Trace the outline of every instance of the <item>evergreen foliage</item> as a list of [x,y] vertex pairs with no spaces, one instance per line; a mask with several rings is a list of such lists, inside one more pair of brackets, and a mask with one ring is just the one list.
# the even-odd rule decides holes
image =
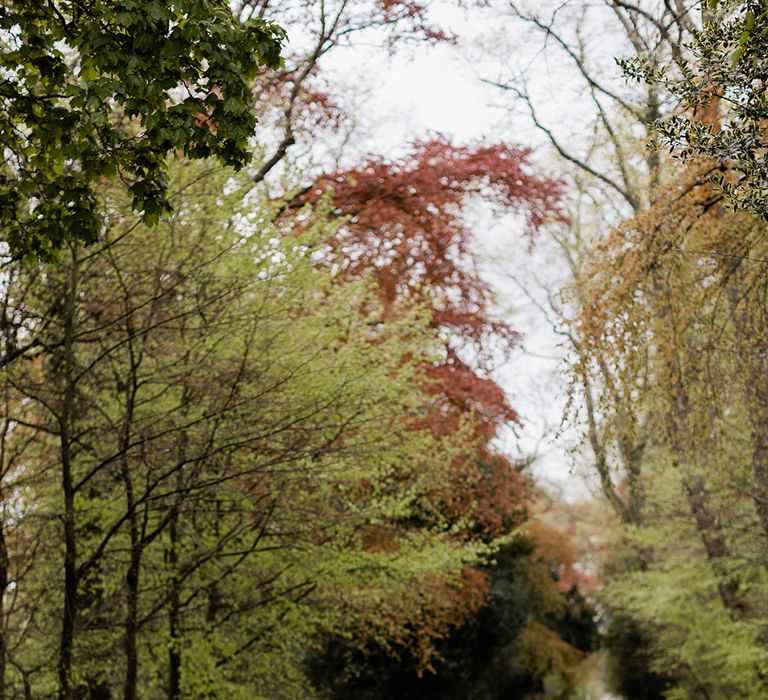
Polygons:
[[693,32],[685,54],[679,53],[673,65],[659,67],[642,57],[620,61],[627,74],[635,78],[662,85],[676,97],[685,112],[664,116],[655,125],[662,139],[675,156],[686,162],[709,157],[717,162],[719,170],[711,176],[733,207],[768,217],[768,170],[764,156],[766,145],[764,122],[768,114],[768,103],[766,99],[765,70],[768,63],[768,8],[763,0],[708,0],[702,10],[703,21],[701,29]]

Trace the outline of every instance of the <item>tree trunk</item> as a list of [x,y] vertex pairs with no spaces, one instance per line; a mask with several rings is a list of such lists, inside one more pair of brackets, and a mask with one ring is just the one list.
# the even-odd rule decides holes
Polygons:
[[697,477],[688,480],[685,486],[688,496],[689,505],[695,521],[696,526],[705,548],[707,558],[719,579],[718,590],[723,605],[730,611],[740,611],[743,607],[737,596],[738,588],[738,583],[724,571],[722,565],[727,559],[730,553],[716,515],[710,506],[710,499],[703,478]]
[[169,567],[172,573],[170,584],[169,621],[169,675],[168,696],[169,700],[181,700],[181,653],[179,641],[180,584],[177,572],[178,555],[177,550],[177,535],[178,513],[174,511],[169,526],[170,536]]
[[133,330],[129,321],[127,327],[131,360],[130,375],[126,392],[126,405],[121,438],[123,456],[121,460],[121,473],[126,492],[126,507],[128,515],[129,533],[131,546],[129,567],[126,573],[127,597],[127,605],[125,625],[124,647],[126,658],[126,673],[124,681],[124,700],[136,700],[137,694],[138,660],[137,642],[138,626],[139,589],[142,557],[144,544],[139,524],[139,517],[136,507],[133,483],[128,456],[137,390],[137,361],[133,351]]
[[7,642],[5,634],[5,627],[4,620],[5,616],[4,603],[4,597],[6,589],[8,585],[9,569],[9,558],[3,523],[0,522],[0,700],[5,700],[6,696],[5,689],[5,679],[7,656]]
[[[137,643],[138,627],[138,610],[140,571],[142,551],[135,512],[129,520],[131,543],[131,551],[129,567],[126,574],[127,594],[127,606],[125,628],[124,647],[126,658],[126,673],[124,683],[124,700],[136,700],[137,694],[138,659]],[[132,492],[128,489],[130,503],[132,500]]]
[[58,665],[58,700],[71,700],[73,696],[71,681],[72,660],[77,610],[77,594],[78,584],[75,511],[75,492],[71,448],[71,425],[73,417],[75,393],[74,332],[78,270],[77,249],[73,245],[71,265],[64,305],[64,371],[65,383],[63,401],[59,419],[61,479],[64,510],[62,514],[65,555],[64,562],[64,606],[61,631]]

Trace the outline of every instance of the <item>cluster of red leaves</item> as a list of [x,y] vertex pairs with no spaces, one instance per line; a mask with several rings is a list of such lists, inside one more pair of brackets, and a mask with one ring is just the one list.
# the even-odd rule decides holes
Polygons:
[[304,202],[314,201],[331,189],[337,215],[349,217],[333,245],[335,256],[342,261],[348,276],[358,276],[373,269],[385,303],[390,307],[399,300],[429,296],[437,323],[454,328],[462,335],[475,340],[488,330],[513,339],[513,335],[503,324],[493,324],[488,313],[489,290],[478,274],[470,247],[472,237],[461,213],[468,194],[475,194],[494,204],[524,213],[530,231],[534,231],[545,221],[559,216],[558,208],[562,191],[561,182],[533,173],[529,149],[503,144],[458,147],[442,137],[414,143],[411,152],[399,160],[371,159],[358,168],[325,175],[303,198]]
[[435,398],[435,408],[442,416],[437,425],[430,425],[433,432],[439,435],[448,435],[454,433],[459,427],[460,417],[472,415],[476,426],[476,437],[487,441],[493,438],[499,425],[518,421],[518,415],[510,405],[503,390],[495,381],[482,376],[475,370],[450,353],[450,357],[444,362],[429,365],[425,369],[429,382],[427,386],[427,392]]
[[[458,518],[469,514],[487,536],[494,536],[518,520],[527,490],[521,476],[505,458],[495,453],[489,444],[502,424],[518,420],[501,387],[485,375],[482,366],[487,346],[509,347],[518,339],[510,326],[491,317],[492,294],[486,282],[481,278],[472,248],[471,232],[462,212],[468,197],[479,197],[497,207],[523,214],[530,234],[548,220],[560,218],[561,182],[536,174],[530,162],[530,149],[506,144],[456,146],[442,136],[414,143],[410,152],[401,159],[372,158],[357,168],[327,174],[300,197],[299,204],[313,203],[330,193],[335,214],[344,221],[329,244],[326,262],[350,279],[373,274],[379,290],[385,319],[394,318],[415,302],[429,308],[432,326],[447,332],[444,358],[423,368],[428,379],[426,389],[432,400],[431,410],[421,423],[438,436],[454,434],[461,425],[471,425],[477,456],[455,466],[452,483],[444,485],[441,499],[448,513]],[[462,359],[461,345],[473,345],[477,367]]]

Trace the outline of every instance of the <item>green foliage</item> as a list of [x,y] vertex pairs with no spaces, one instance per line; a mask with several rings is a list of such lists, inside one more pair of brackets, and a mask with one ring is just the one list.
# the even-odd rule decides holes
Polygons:
[[[670,698],[758,698],[767,695],[768,571],[766,563],[766,417],[768,410],[765,224],[758,216],[724,210],[709,180],[710,163],[682,171],[657,197],[653,207],[611,232],[592,271],[589,306],[582,326],[593,363],[612,368],[603,377],[621,376],[622,383],[607,386],[600,397],[619,429],[628,423],[636,427],[642,496],[638,517],[625,523],[623,550],[614,553],[605,594],[608,609],[640,635],[645,659],[631,658],[647,666]],[[615,387],[630,388],[623,396]],[[613,638],[622,645],[621,632]]]
[[146,225],[156,223],[161,214],[170,210],[165,162],[168,154],[180,150],[189,158],[216,157],[237,169],[249,160],[248,142],[257,121],[252,112],[251,81],[260,66],[278,67],[284,34],[278,26],[257,18],[240,24],[224,0],[177,0],[170,2],[133,0],[84,2],[80,0],[6,0],[0,7],[0,144],[6,153],[0,176],[0,227],[12,251],[48,258],[68,240],[94,243],[103,227],[96,196],[102,178],[119,178],[130,188],[133,208],[141,212]]
[[[8,366],[4,386],[17,398],[5,407],[17,424],[4,438],[9,452],[22,451],[23,468],[6,467],[6,489],[21,489],[12,526],[15,607],[9,614],[8,639],[14,665],[5,673],[12,693],[20,691],[25,676],[37,698],[61,688],[62,594],[62,562],[70,551],[61,530],[67,516],[74,521],[77,604],[70,697],[87,690],[116,694],[134,673],[135,697],[296,698],[310,694],[303,661],[323,633],[353,637],[383,646],[406,643],[428,655],[430,637],[441,629],[424,611],[434,604],[430,582],[456,587],[463,568],[480,563],[495,545],[456,536],[456,529],[411,517],[464,447],[460,437],[437,438],[411,424],[428,406],[420,369],[440,346],[419,309],[384,324],[369,281],[343,282],[314,261],[333,228],[318,210],[305,209],[295,219],[271,223],[269,210],[249,189],[248,179],[224,169],[181,162],[174,167],[174,212],[159,224],[159,235],[125,213],[125,196],[120,187],[105,195],[107,228],[96,249],[72,244],[54,267],[18,263],[11,286],[24,300],[24,312],[38,323],[42,354]],[[61,494],[69,463],[74,494],[71,509]]]
[[[765,602],[768,598],[768,577],[762,562],[765,556],[756,516],[750,502],[736,487],[740,476],[734,470],[748,466],[748,460],[730,461],[732,489],[723,488],[714,494],[719,519],[734,555],[715,563],[708,557],[695,521],[682,505],[685,501],[687,469],[669,462],[659,454],[649,495],[648,524],[630,533],[628,544],[636,551],[653,552],[646,566],[615,572],[605,594],[606,603],[636,626],[641,624],[650,643],[650,672],[667,677],[665,697],[725,697],[762,698],[768,691],[765,681],[768,659],[763,641],[766,630]],[[723,606],[720,588],[724,580],[733,585],[740,599],[738,612]],[[709,474],[712,483],[718,476],[715,468]]]

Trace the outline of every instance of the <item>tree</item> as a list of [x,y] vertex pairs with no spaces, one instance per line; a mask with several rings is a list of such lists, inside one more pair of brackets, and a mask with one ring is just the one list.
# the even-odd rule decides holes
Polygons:
[[[441,136],[413,144],[410,152],[400,159],[371,158],[352,169],[329,173],[282,205],[285,211],[330,195],[333,215],[340,218],[339,227],[327,241],[318,261],[330,267],[338,277],[355,280],[370,273],[377,282],[382,328],[401,317],[415,302],[427,309],[430,326],[444,339],[440,355],[424,364],[425,388],[433,404],[417,425],[440,437],[450,435],[467,425],[470,451],[450,465],[447,481],[433,484],[417,515],[423,522],[442,517],[460,528],[461,537],[488,539],[515,531],[528,516],[531,483],[491,442],[502,425],[518,419],[501,388],[491,377],[492,346],[507,351],[518,340],[515,331],[492,316],[492,291],[480,275],[471,244],[471,231],[462,215],[462,205],[473,196],[494,207],[523,213],[531,236],[546,222],[560,219],[561,182],[536,173],[526,148],[503,144],[455,145]],[[463,602],[446,588],[440,596],[451,626],[438,631],[435,657],[425,671],[422,658],[403,644],[393,650],[357,640],[332,638],[314,664],[316,680],[338,697],[387,697],[396,691],[404,696],[483,697],[481,693],[504,687],[511,691],[540,686],[545,676],[562,674],[563,687],[574,688],[581,654],[560,638],[540,608],[561,612],[561,598],[550,575],[560,564],[560,552],[550,560],[544,541],[532,536],[529,546],[518,542],[497,555],[502,565],[466,572],[462,585]],[[559,656],[537,668],[536,663],[552,644],[565,653],[571,668]],[[495,679],[502,658],[516,666],[514,671]],[[468,651],[481,635],[488,638],[477,657]],[[494,627],[491,621],[498,614],[510,619]],[[476,611],[478,595],[483,605]],[[504,592],[512,587],[515,597]]]
[[376,281],[384,323],[397,318],[415,302],[428,310],[430,326],[445,339],[440,357],[425,364],[426,388],[434,403],[421,423],[438,436],[452,435],[463,423],[470,423],[476,452],[472,460],[457,465],[442,494],[437,493],[441,512],[455,519],[468,517],[491,538],[505,531],[520,518],[525,486],[513,464],[488,445],[502,425],[518,419],[502,388],[489,376],[492,357],[489,346],[507,352],[518,339],[511,326],[493,317],[491,289],[478,272],[478,262],[471,249],[471,231],[462,215],[462,205],[471,198],[485,200],[489,205],[523,213],[531,236],[546,221],[560,218],[561,182],[536,173],[527,148],[508,144],[478,144],[459,146],[440,136],[413,144],[411,152],[396,162],[374,157],[352,169],[327,174],[293,200],[287,209],[331,194],[334,216],[340,217],[340,228],[326,242],[323,261],[342,277],[355,280],[370,273]]
[[625,51],[631,56],[644,56],[649,64],[658,67],[679,57],[694,26],[686,3],[656,3],[649,6],[612,0],[594,5],[509,2],[510,19],[539,34],[547,59],[560,66],[568,83],[559,86],[567,100],[574,100],[573,114],[584,114],[583,118],[556,123],[546,118],[538,85],[533,75],[504,74],[488,82],[510,94],[528,113],[560,164],[563,178],[571,184],[562,203],[568,224],[546,228],[541,247],[548,246],[562,269],[560,280],[544,280],[536,264],[507,274],[565,345],[564,358],[571,366],[572,386],[569,407],[587,443],[594,474],[609,506],[628,524],[642,521],[644,477],[643,453],[647,440],[645,416],[632,405],[635,373],[640,374],[643,356],[634,357],[632,369],[612,366],[595,346],[586,351],[578,329],[580,311],[592,301],[583,292],[584,277],[593,257],[598,254],[606,231],[626,218],[646,211],[667,179],[667,164],[660,151],[645,148],[655,134],[655,122],[673,108],[673,100],[662,84],[628,85],[615,65],[616,51]]
[[[537,85],[514,78],[493,80],[524,101],[534,122],[571,174],[570,225],[550,233],[567,271],[560,287],[538,284],[537,273],[516,274],[521,286],[566,344],[572,379],[571,418],[581,423],[597,483],[610,507],[624,523],[624,545],[603,571],[608,587],[603,599],[618,655],[627,649],[621,640],[641,638],[648,653],[632,656],[634,682],[665,683],[682,697],[711,697],[720,693],[760,692],[760,656],[756,644],[761,616],[745,613],[746,591],[760,599],[761,574],[735,565],[740,557],[752,557],[759,538],[753,528],[759,497],[748,505],[725,474],[744,474],[743,453],[733,444],[744,440],[744,431],[729,422],[722,444],[714,438],[723,415],[737,411],[732,405],[720,415],[718,405],[729,392],[726,384],[706,389],[706,379],[717,375],[705,336],[714,344],[707,321],[722,330],[723,323],[708,312],[724,310],[716,299],[717,282],[707,277],[708,261],[690,248],[683,254],[674,242],[688,235],[693,217],[679,216],[688,186],[699,190],[699,211],[718,209],[716,195],[698,189],[702,182],[685,178],[659,150],[644,147],[657,136],[656,125],[678,107],[672,81],[626,85],[617,71],[600,70],[600,60],[612,62],[620,48],[596,32],[610,22],[625,51],[656,70],[685,63],[687,48],[699,26],[694,3],[631,3],[610,1],[600,4],[569,4],[530,9],[525,2],[511,4],[516,17],[540,31],[550,60],[561,57],[581,86],[588,121],[550,123],[539,108]],[[565,131],[570,125],[590,137],[569,140]],[[689,624],[695,609],[711,622],[696,626]],[[692,642],[682,654],[674,654],[686,638]],[[749,373],[755,386],[762,386],[758,373]],[[739,648],[739,654],[728,657],[728,648]],[[742,539],[737,535],[746,528],[752,534]]]
[[257,121],[252,109],[251,82],[261,67],[279,68],[284,32],[275,24],[259,18],[240,23],[223,0],[160,2],[90,2],[59,0],[55,2],[7,0],[0,9],[2,88],[0,92],[0,144],[5,152],[0,178],[0,221],[4,239],[13,252],[49,258],[68,241],[95,242],[103,226],[96,196],[102,177],[122,180],[132,194],[132,206],[143,214],[144,223],[152,223],[169,210],[165,165],[168,154],[180,150],[193,159],[213,156],[238,169],[250,159],[248,142]]
[[646,448],[646,516],[638,527],[626,531],[629,548],[642,554],[640,566],[614,566],[606,599],[649,638],[654,670],[674,679],[679,697],[708,697],[731,694],[753,698],[765,694],[764,671],[768,662],[761,639],[765,629],[766,569],[765,349],[766,345],[764,221],[752,214],[727,212],[709,179],[714,163],[706,162],[687,168],[660,194],[651,210],[626,222],[609,236],[592,266],[582,338],[613,367],[622,368],[633,381],[635,409],[648,415],[650,435]]

